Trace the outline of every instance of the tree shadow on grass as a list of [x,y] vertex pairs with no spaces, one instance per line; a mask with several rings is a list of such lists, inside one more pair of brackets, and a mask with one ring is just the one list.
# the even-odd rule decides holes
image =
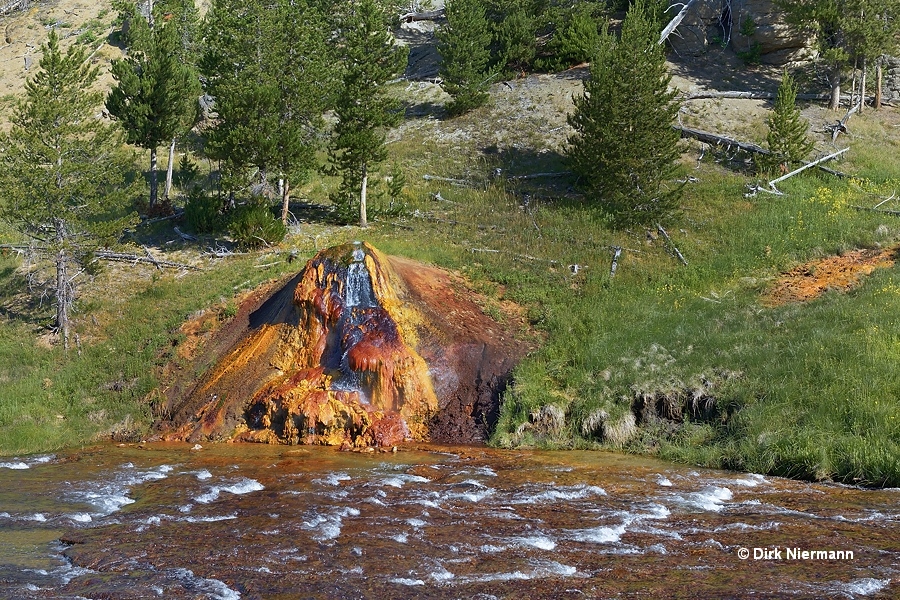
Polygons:
[[492,145],[481,149],[494,180],[502,182],[512,192],[525,198],[536,198],[554,202],[563,197],[572,197],[578,194],[574,189],[576,178],[568,169],[565,163],[565,158],[561,153],[554,150],[510,147],[502,148]]
[[44,328],[53,317],[50,298],[41,296],[40,292],[29,290],[28,283],[21,270],[16,267],[11,258],[0,258],[0,315],[7,319],[30,325],[39,328]]

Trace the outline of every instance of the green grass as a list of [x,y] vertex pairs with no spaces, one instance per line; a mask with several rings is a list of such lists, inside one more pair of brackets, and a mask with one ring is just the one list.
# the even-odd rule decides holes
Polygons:
[[[809,172],[780,184],[785,196],[743,196],[755,179],[708,162],[694,171],[695,156],[686,160],[698,182],[687,185],[682,215],[663,224],[689,264],[681,266],[652,228],[614,232],[598,212],[568,191],[571,181],[556,179],[506,184],[489,176],[495,165],[528,173],[559,169],[559,154],[522,152],[512,165],[462,139],[441,146],[425,128],[389,145],[391,159],[407,171],[406,210],[400,217],[375,214],[369,230],[308,223],[282,244],[307,256],[317,247],[362,238],[384,250],[463,272],[491,302],[506,299],[519,302],[544,342],[518,366],[492,444],[557,448],[615,448],[701,465],[873,485],[900,485],[900,316],[900,273],[897,268],[878,270],[850,293],[829,292],[813,302],[768,308],[760,298],[780,273],[803,262],[860,247],[889,246],[900,240],[900,220],[889,215],[853,210],[852,205],[872,206],[900,188],[900,171],[891,157],[899,136],[895,129],[870,115],[853,121],[861,136],[851,140],[851,159],[840,167],[869,179],[851,182]],[[33,306],[25,316],[7,307],[0,335],[0,452],[13,455],[84,443],[117,427],[146,428],[153,419],[145,399],[157,384],[153,368],[170,359],[178,325],[197,309],[217,305],[230,315],[236,291],[298,268],[298,263],[258,269],[273,257],[254,254],[209,264],[200,274],[134,277],[131,284],[116,284],[111,273],[101,277],[83,299],[77,321],[86,335],[81,356],[34,343],[50,316]],[[660,402],[684,418],[646,420],[635,431],[627,421],[643,402]],[[0,288],[7,297],[22,289],[14,256],[0,261]],[[298,191],[301,197],[324,203],[333,180],[316,178]],[[425,173],[469,180],[472,186],[421,180]],[[613,246],[624,247],[615,279],[609,273]],[[463,118],[477,124],[478,111]]]

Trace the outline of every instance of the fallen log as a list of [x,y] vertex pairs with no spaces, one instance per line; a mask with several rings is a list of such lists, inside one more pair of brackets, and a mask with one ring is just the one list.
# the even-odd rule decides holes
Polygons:
[[900,216],[900,211],[896,210],[891,210],[860,206],[856,205],[851,205],[851,208],[861,211],[868,211],[880,213],[889,215],[894,216]]
[[682,137],[690,137],[707,143],[721,145],[733,146],[748,152],[766,155],[770,154],[770,151],[756,144],[740,141],[735,139],[705,131],[691,128],[680,125],[673,125],[673,128],[681,133]]
[[119,262],[152,264],[158,268],[162,267],[186,270],[202,270],[196,266],[168,261],[163,261],[149,257],[133,254],[104,251],[99,251],[94,254],[95,258],[98,259]]
[[417,12],[409,12],[398,16],[400,23],[404,22],[408,23],[416,21],[423,21],[427,20],[432,21],[444,18],[445,11],[442,9],[437,10]]
[[[682,7],[680,11],[676,15],[666,26],[661,33],[658,44],[663,44],[682,21],[693,4],[694,4],[695,0],[688,0]],[[668,8],[675,6],[674,4]]]
[[[766,100],[775,99],[777,92],[749,91],[705,91],[690,93],[683,96],[683,100],[712,99],[739,99]],[[830,100],[830,94],[797,94],[796,98],[799,100]]]
[[[679,125],[673,125],[673,128],[680,132],[683,137],[690,137],[710,144],[732,146],[736,147],[747,152],[764,155],[770,155],[770,151],[755,144],[747,142],[743,142],[724,136]],[[818,169],[840,178],[846,178],[848,174],[816,164]],[[809,166],[811,163],[803,161],[803,166]]]

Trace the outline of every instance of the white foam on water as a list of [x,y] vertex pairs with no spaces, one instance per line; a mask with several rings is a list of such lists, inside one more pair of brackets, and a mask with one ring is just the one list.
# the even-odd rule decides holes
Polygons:
[[392,536],[390,536],[393,540],[399,543],[404,544],[408,543],[408,535],[404,533],[403,534],[399,534]]
[[667,478],[661,475],[659,475],[658,477],[657,475],[656,483],[661,486],[666,487],[672,487],[673,483]]
[[5,512],[0,512],[0,518],[11,518],[11,516],[9,513]]
[[562,486],[524,497],[520,497],[513,500],[513,503],[520,504],[534,504],[538,503],[577,500],[583,499],[595,496],[607,496],[606,490],[597,486],[580,484],[573,486]]
[[325,478],[313,479],[312,482],[324,485],[335,486],[339,486],[341,481],[347,481],[351,479],[349,474],[342,472],[333,472],[328,474]]
[[700,491],[687,494],[683,496],[674,496],[676,501],[688,506],[712,512],[718,512],[722,510],[725,502],[732,499],[733,495],[730,489],[726,487],[714,487],[710,486]]
[[477,491],[457,492],[450,492],[446,494],[446,497],[450,499],[457,499],[464,500],[468,502],[477,503],[486,498],[493,495],[496,491],[492,488],[485,487],[482,489],[478,489]]
[[14,470],[25,470],[31,468],[27,463],[21,462],[4,462],[0,463],[0,468],[4,468]]
[[304,521],[302,527],[306,529],[317,533],[312,538],[317,541],[325,541],[336,539],[340,535],[343,522],[343,518],[351,516],[359,516],[360,512],[358,509],[351,507],[343,507],[333,510],[327,514],[316,514],[308,521]]
[[420,579],[398,578],[393,578],[388,581],[391,583],[402,585],[411,586],[425,586],[425,581]]
[[661,504],[655,503],[650,505],[649,509],[650,513],[639,515],[643,518],[658,519],[666,519],[671,515],[671,511],[665,506]]
[[520,571],[514,571],[516,572],[504,573],[487,574],[479,576],[466,578],[467,581],[480,582],[507,581],[520,580],[529,580],[533,577],[531,574],[527,574]]
[[369,497],[364,500],[369,503],[381,506],[386,506],[386,505],[383,501],[378,498],[374,497]]
[[645,549],[646,552],[653,552],[664,555],[668,554],[667,550],[663,544],[655,544],[650,546]]
[[413,527],[417,528],[421,528],[427,524],[427,522],[423,520],[415,518],[411,518],[406,520],[407,523]]
[[526,546],[549,551],[554,549],[557,545],[556,541],[547,536],[539,535],[534,535],[532,536],[518,537],[511,540],[514,544],[521,546]]
[[233,520],[238,518],[236,514],[232,514],[228,515],[217,516],[195,517],[191,516],[180,518],[179,521],[194,523],[207,522],[216,522],[226,520]]
[[507,549],[506,546],[500,546],[488,544],[480,546],[480,550],[485,553],[497,553],[505,551]]
[[112,475],[112,479],[99,485],[93,485],[91,489],[78,491],[74,494],[78,500],[85,501],[99,509],[99,515],[104,516],[117,512],[123,507],[136,501],[127,495],[131,488],[152,481],[165,479],[174,468],[169,465],[164,465],[151,469],[136,469],[131,462],[121,465],[120,470]]
[[206,492],[196,497],[195,501],[202,504],[208,504],[218,499],[221,492],[228,492],[235,495],[241,495],[265,489],[263,485],[254,479],[243,478],[242,480],[232,485],[222,486],[213,486]]
[[884,579],[864,578],[849,582],[845,586],[846,591],[853,596],[867,596],[879,592],[890,584],[891,579]]
[[406,474],[393,474],[385,476],[383,479],[373,482],[378,485],[387,486],[398,488],[402,488],[407,483],[428,483],[430,480],[422,476]]
[[626,524],[622,524],[614,527],[600,526],[592,528],[575,530],[570,530],[570,538],[576,541],[596,543],[614,543],[620,540],[626,529]]
[[76,514],[66,515],[69,519],[75,522],[85,523],[90,522],[93,520],[91,515],[87,513],[74,513]]
[[215,579],[198,577],[190,569],[175,569],[173,572],[177,578],[190,586],[190,588],[199,588],[213,600],[238,600],[242,597],[240,593],[230,588],[222,581]]
[[208,470],[204,469],[193,473],[197,479],[201,481],[209,479],[213,476]]
[[456,576],[454,574],[441,565],[438,565],[435,570],[429,573],[429,577],[434,580],[439,582],[443,582],[448,581],[454,578]]
[[28,520],[39,522],[46,522],[47,520],[46,516],[42,513],[35,513],[31,515],[24,518]]
[[[718,533],[735,530],[744,531],[760,531],[777,530],[781,525],[781,523],[776,521],[770,521],[762,524],[754,525],[741,522],[728,523],[717,527],[711,530],[711,532]],[[690,533],[697,533],[701,530],[691,529]]]
[[730,483],[747,487],[755,487],[764,483],[768,483],[766,479],[761,475],[751,473],[747,475],[747,477],[739,479],[735,479],[729,480]]
[[538,562],[532,576],[533,577],[564,576],[568,577],[573,576],[577,573],[577,568],[573,566],[563,564],[556,561],[552,561],[551,560]]

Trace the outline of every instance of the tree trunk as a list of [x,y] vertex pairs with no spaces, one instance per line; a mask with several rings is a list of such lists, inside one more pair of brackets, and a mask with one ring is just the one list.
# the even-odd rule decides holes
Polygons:
[[287,226],[288,222],[290,191],[289,179],[285,178],[282,184],[282,220],[285,226]]
[[70,328],[69,319],[70,306],[71,302],[70,285],[68,278],[68,261],[65,249],[60,249],[57,254],[56,261],[56,289],[57,311],[56,320],[60,336],[63,341],[64,351],[68,352],[69,344],[69,332]]
[[835,111],[840,110],[840,97],[841,85],[840,72],[839,68],[836,68],[831,77],[831,84],[832,88],[831,93],[831,100],[829,105],[829,109]]
[[173,170],[176,142],[176,138],[173,137],[169,150],[167,170],[164,197],[168,202],[172,186]]
[[882,100],[882,88],[883,84],[882,75],[882,59],[880,56],[876,62],[876,85],[874,107],[876,110],[881,108]]
[[363,172],[360,201],[360,227],[367,228],[367,208],[366,204],[367,186],[368,173],[367,172],[367,167],[364,163],[363,168]]
[[862,59],[862,69],[860,83],[860,102],[859,113],[862,114],[864,112],[866,96],[867,62],[865,56]]
[[152,209],[156,206],[158,195],[157,166],[157,148],[153,147],[150,151],[150,193],[149,208]]

